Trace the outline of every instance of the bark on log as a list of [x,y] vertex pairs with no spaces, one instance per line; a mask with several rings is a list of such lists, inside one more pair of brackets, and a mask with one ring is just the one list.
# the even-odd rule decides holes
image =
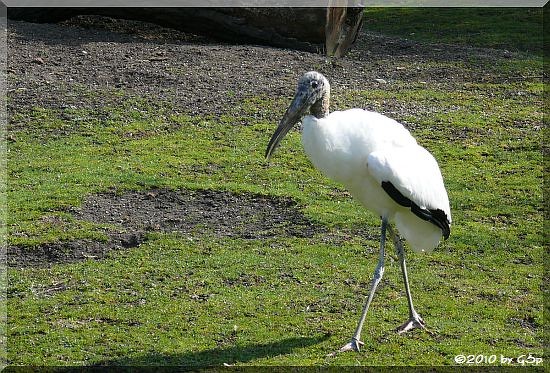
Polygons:
[[150,22],[183,31],[207,36],[212,38],[231,42],[260,44],[316,52],[324,52],[339,57],[347,52],[355,40],[360,24],[362,8],[331,7],[327,8],[123,8],[109,7],[107,8],[8,8],[8,18],[41,23],[62,21],[78,15],[98,15]]

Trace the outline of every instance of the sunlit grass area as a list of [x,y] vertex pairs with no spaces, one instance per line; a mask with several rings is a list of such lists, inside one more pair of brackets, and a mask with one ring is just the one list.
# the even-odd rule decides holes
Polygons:
[[[118,100],[99,109],[30,107],[9,117],[8,181],[9,245],[35,250],[47,244],[78,240],[103,241],[120,226],[77,219],[72,213],[93,193],[154,190],[210,190],[291,199],[312,223],[323,228],[310,237],[286,235],[265,238],[221,236],[200,227],[188,234],[151,229],[140,246],[111,252],[102,261],[91,258],[80,262],[10,269],[8,293],[8,361],[14,365],[174,365],[187,366],[258,365],[281,366],[324,365],[455,365],[456,355],[543,356],[543,182],[542,127],[543,83],[532,77],[497,83],[469,81],[448,85],[432,85],[403,81],[384,88],[336,90],[333,104],[340,107],[364,101],[379,109],[399,103],[406,109],[396,117],[407,123],[418,142],[430,150],[439,162],[450,197],[453,220],[451,237],[429,255],[409,253],[408,260],[414,304],[434,334],[416,330],[406,335],[397,335],[393,330],[406,319],[408,310],[397,261],[390,259],[363,332],[364,351],[326,357],[351,338],[376,264],[380,220],[353,201],[341,186],[328,180],[312,167],[301,148],[299,132],[292,131],[268,166],[264,158],[265,147],[276,123],[254,116],[258,111],[278,119],[288,103],[286,98],[250,97],[220,116],[182,114],[169,99],[139,96],[121,89],[90,91],[78,86],[81,95],[105,97],[116,95]],[[529,77],[541,73],[540,10],[456,9],[367,9],[366,29],[419,40],[521,51],[521,57],[497,60],[491,71],[502,69],[502,76]],[[472,68],[466,62],[452,66],[457,71]]]
[[543,39],[542,24],[543,12],[541,8],[487,8],[368,8],[365,12],[365,26],[366,30],[392,35],[397,35],[407,38],[431,42],[457,44],[475,47],[506,49],[514,51],[522,51],[542,55],[543,49]]

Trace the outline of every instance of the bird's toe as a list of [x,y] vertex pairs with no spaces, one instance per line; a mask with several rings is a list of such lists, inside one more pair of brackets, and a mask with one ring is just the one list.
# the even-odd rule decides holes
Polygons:
[[354,338],[352,338],[352,340],[348,343],[342,347],[340,349],[329,354],[326,356],[331,356],[331,357],[336,355],[339,353],[351,351],[359,352],[364,343],[358,339]]
[[414,314],[414,315],[410,317],[407,321],[397,328],[396,331],[398,334],[402,334],[412,330],[415,329],[422,329],[426,331],[430,334],[433,334],[426,328],[426,324],[424,321],[418,314]]

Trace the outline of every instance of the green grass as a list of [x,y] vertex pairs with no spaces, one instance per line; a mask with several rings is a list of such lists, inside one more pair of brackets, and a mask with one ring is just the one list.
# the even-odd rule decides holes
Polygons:
[[[107,106],[100,113],[89,110],[34,108],[10,118],[12,140],[8,155],[9,244],[30,245],[82,238],[103,239],[107,227],[75,220],[65,208],[79,205],[87,194],[111,190],[146,190],[153,187],[227,190],[293,197],[311,219],[327,227],[332,238],[320,233],[312,238],[277,237],[265,240],[222,238],[198,231],[190,235],[151,233],[142,246],[110,255],[107,259],[41,268],[10,269],[8,293],[8,360],[17,365],[83,365],[103,363],[121,365],[337,365],[454,365],[454,355],[543,356],[543,325],[542,152],[542,83],[526,81],[505,84],[470,82],[452,88],[402,84],[394,89],[347,91],[335,96],[334,103],[368,100],[381,107],[391,101],[426,109],[418,115],[399,118],[413,124],[413,135],[438,158],[450,197],[454,223],[450,239],[429,255],[408,254],[414,304],[436,335],[415,331],[407,335],[397,335],[392,330],[406,318],[407,308],[397,262],[388,261],[386,272],[363,330],[364,352],[325,357],[351,338],[376,262],[377,241],[349,233],[361,228],[374,238],[378,233],[378,219],[354,202],[337,186],[312,168],[302,151],[298,132],[290,133],[268,168],[262,156],[274,123],[254,119],[255,112],[282,113],[286,101],[255,97],[242,103],[231,116],[208,118],[176,114],[171,104],[132,96],[121,91],[100,93],[120,95],[120,105]],[[512,68],[521,73],[538,65],[537,58],[527,56]],[[411,16],[408,10],[392,10],[396,15]]]
[[365,10],[365,28],[370,31],[393,35],[403,36],[407,38],[431,42],[468,45],[475,47],[506,49],[513,51],[522,51],[542,55],[543,49],[543,8],[481,8],[369,8]]

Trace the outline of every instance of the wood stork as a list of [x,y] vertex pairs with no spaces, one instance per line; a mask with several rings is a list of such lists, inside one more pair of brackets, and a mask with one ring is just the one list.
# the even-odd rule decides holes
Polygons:
[[328,80],[319,72],[311,71],[304,74],[299,80],[296,94],[281,120],[266,149],[266,156],[268,160],[289,130],[302,119],[303,126],[302,139],[304,150],[315,167],[334,180],[343,184],[358,201],[381,217],[381,234],[379,260],[373,276],[370,291],[354,334],[350,342],[341,348],[340,352],[352,350],[359,351],[362,344],[360,336],[364,321],[376,289],[383,275],[386,233],[392,238],[399,258],[409,309],[409,319],[397,329],[399,334],[415,328],[425,328],[425,323],[414,308],[410,291],[403,246],[397,232],[392,229],[391,223],[395,224],[398,231],[410,244],[415,251],[428,252],[434,249],[443,237],[447,239],[450,233],[451,215],[448,197],[437,162],[427,150],[418,144],[405,127],[396,121],[378,113],[360,109],[352,109],[329,113],[330,86]]

